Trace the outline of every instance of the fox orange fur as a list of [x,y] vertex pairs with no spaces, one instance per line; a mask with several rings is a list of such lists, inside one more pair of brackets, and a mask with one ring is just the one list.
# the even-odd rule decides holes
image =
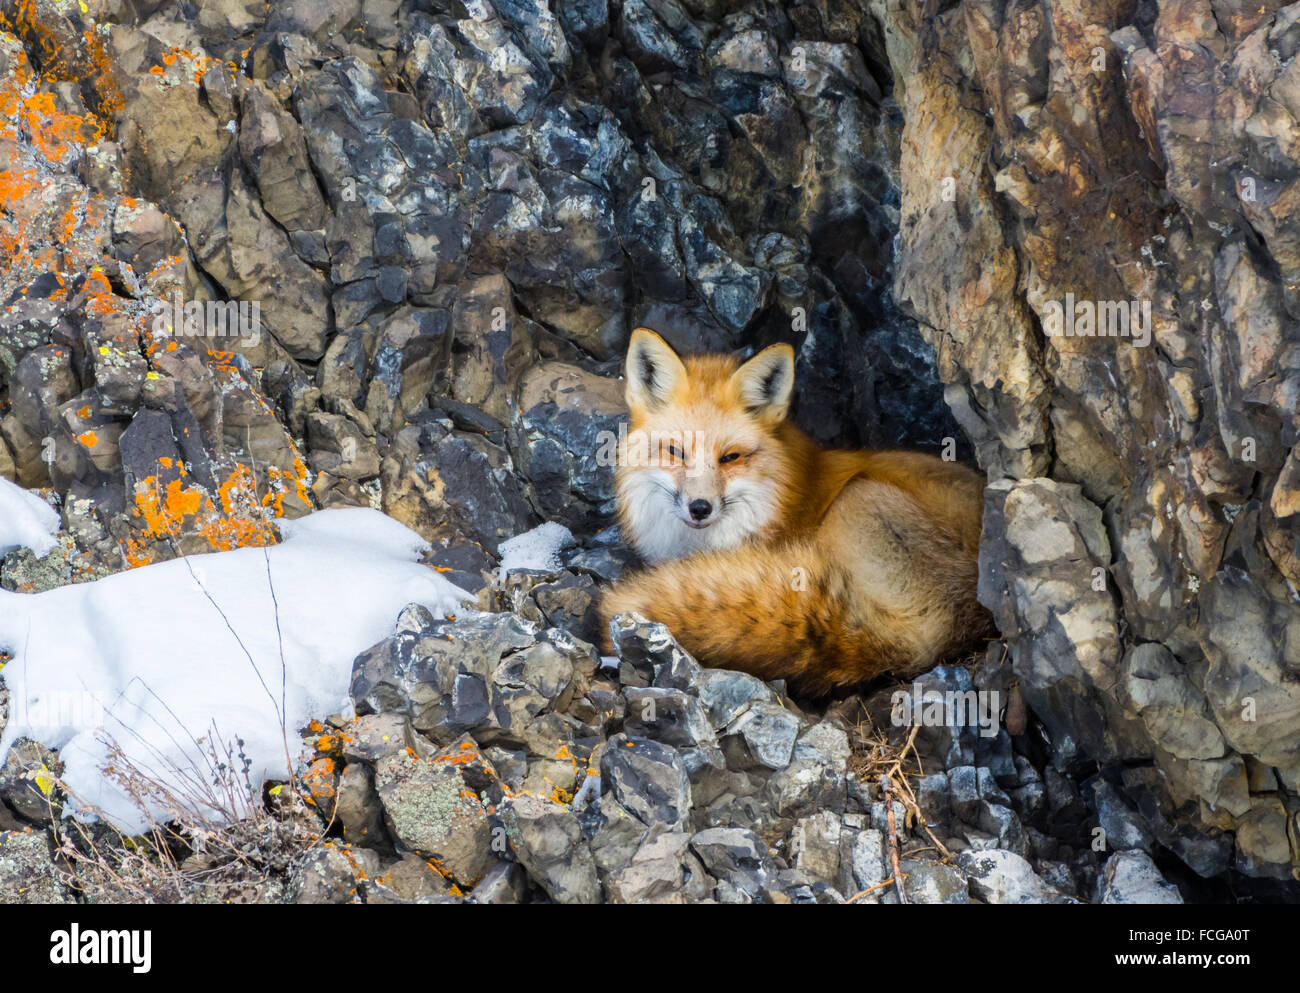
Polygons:
[[744,363],[720,354],[680,358],[662,338],[643,327],[633,332],[625,365],[630,422],[616,477],[622,533],[651,566],[618,582],[600,602],[603,625],[627,610],[662,623],[704,665],[743,670],[765,679],[786,678],[791,689],[812,697],[888,674],[907,679],[993,634],[991,617],[975,599],[984,484],[975,470],[918,452],[824,450],[787,419],[794,382],[794,352],[788,345],[771,346]]

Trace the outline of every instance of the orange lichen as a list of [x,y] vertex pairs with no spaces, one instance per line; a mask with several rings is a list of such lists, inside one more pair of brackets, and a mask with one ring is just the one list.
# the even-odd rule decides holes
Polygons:
[[304,506],[311,506],[310,492],[307,485],[308,475],[307,466],[300,456],[294,456],[292,473],[273,466],[268,466],[266,470],[268,485],[268,491],[262,499],[262,506],[270,509],[275,517],[281,517],[284,513],[283,503],[286,496],[293,494]]
[[[145,281],[151,281],[157,279],[165,270],[178,265],[184,262],[180,256],[173,255],[162,259],[145,275]],[[125,199],[121,202],[127,205],[133,209],[135,205],[134,200],[129,203]]]
[[0,205],[7,210],[11,210],[22,204],[26,198],[32,195],[39,188],[32,185],[37,183],[35,170],[12,171],[6,170],[0,173]]
[[187,487],[183,478],[173,479],[164,486],[159,484],[158,476],[150,476],[143,482],[147,485],[138,486],[136,504],[147,526],[152,533],[160,535],[166,534],[173,535],[179,534],[178,527],[185,517],[197,514],[202,505],[203,495],[201,491]]
[[238,464],[227,479],[218,486],[219,512],[206,519],[198,529],[214,550],[228,550],[239,547],[260,547],[274,543],[274,535],[269,522],[265,517],[257,498],[255,476],[248,467]]
[[[205,74],[221,63],[211,57],[203,54],[197,54],[181,47],[173,47],[161,56],[161,64],[153,66],[148,70],[149,74],[173,82],[178,82],[183,79],[187,79],[198,87]],[[172,68],[178,70],[176,76],[171,72]]]
[[25,131],[33,144],[47,160],[53,163],[68,162],[80,148],[103,137],[103,124],[88,116],[65,113],[57,110],[53,93],[39,92],[24,100],[19,117]]
[[[0,165],[8,167],[0,181],[0,265],[8,265],[15,283],[40,272],[83,271],[100,253],[106,206],[103,196],[83,191],[66,196],[68,170],[90,145],[113,135],[114,120],[124,104],[113,74],[112,60],[97,29],[75,15],[65,16],[57,5],[15,0],[0,13],[0,29],[5,31],[8,70],[0,80],[0,137],[8,138]],[[79,98],[61,85],[69,82],[77,84]],[[50,170],[39,169],[43,160]]]
[[37,209],[45,183],[37,178],[35,170],[0,170],[0,206],[12,219],[0,225],[0,255],[6,263],[11,259],[30,257],[28,226]]
[[97,267],[86,274],[85,292],[87,293],[86,308],[87,313],[99,316],[114,313],[118,310],[117,298],[107,277],[102,270]]
[[66,244],[71,241],[80,221],[80,205],[75,203],[65,212],[61,220],[61,224],[56,234],[60,243]]
[[299,782],[307,791],[302,797],[310,805],[321,805],[333,799],[337,795],[333,779],[336,773],[336,762],[331,758],[324,758],[313,761]]
[[125,542],[123,553],[129,566],[134,567],[154,561],[150,546],[158,541],[175,542],[187,533],[202,536],[212,551],[226,551],[241,547],[263,547],[275,542],[274,528],[257,500],[255,476],[246,466],[238,465],[220,485],[215,503],[204,486],[190,480],[183,466],[174,464],[171,458],[158,459],[159,468],[174,474],[165,484],[156,474],[137,482],[133,510],[142,527]]
[[125,103],[114,75],[112,60],[94,24],[90,22],[74,41],[68,36],[72,25],[66,21],[63,26],[68,29],[59,33],[53,25],[42,20],[43,13],[35,0],[17,0],[13,4],[11,17],[0,16],[0,26],[11,31],[20,38],[42,67],[42,78],[46,83],[67,80],[78,83],[91,114],[99,138],[110,133],[114,119]]
[[217,369],[221,371],[233,374],[238,374],[238,368],[234,363],[235,353],[228,351],[212,349],[207,349],[206,353],[210,363]]

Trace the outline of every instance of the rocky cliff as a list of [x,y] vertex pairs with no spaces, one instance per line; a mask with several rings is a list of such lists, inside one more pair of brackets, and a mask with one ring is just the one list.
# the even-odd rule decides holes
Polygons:
[[[998,618],[1010,670],[1034,716],[1021,750],[1058,775],[1099,777],[1073,817],[1199,873],[1290,880],[1300,865],[1300,454],[1300,211],[1300,4],[1020,2],[625,0],[310,0],[202,2],[8,0],[0,44],[0,295],[0,474],[59,494],[67,539],[51,560],[9,555],[4,584],[36,589],[174,555],[274,540],[274,518],[329,506],[376,505],[435,542],[434,565],[488,598],[499,541],[548,519],[579,535],[568,576],[532,602],[533,617],[589,636],[591,592],[626,560],[613,534],[607,439],[623,413],[617,363],[631,327],[651,325],[680,347],[730,349],[791,340],[800,355],[797,419],[826,443],[914,446],[978,461],[989,475],[980,597]],[[1006,786],[1022,789],[1007,742]]]
[[[1296,785],[1300,772],[1299,558],[1300,299],[1297,288],[1300,109],[1300,8],[1187,2],[1105,5],[961,3],[946,10],[878,3],[903,118],[897,295],[935,348],[946,397],[989,473],[980,599],[996,613],[1027,699],[1050,731],[1057,754],[1123,765],[1123,783],[1158,836],[1200,873],[1213,874],[1232,862],[1249,874],[1289,877],[1297,863]],[[1118,304],[1130,310],[1128,327],[1103,320]],[[1058,320],[1071,302],[1076,326]]]

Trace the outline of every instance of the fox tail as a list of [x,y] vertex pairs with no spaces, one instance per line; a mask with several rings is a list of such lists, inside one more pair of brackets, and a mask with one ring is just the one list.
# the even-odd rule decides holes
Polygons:
[[786,678],[791,689],[808,696],[821,696],[835,687],[863,682],[888,672],[908,673],[919,662],[906,647],[883,639],[878,632],[898,627],[899,620],[887,606],[855,604],[851,577],[842,568],[826,560],[808,539],[795,539],[774,547],[753,545],[666,562],[622,580],[601,599],[600,614],[606,632],[614,617],[627,611],[666,625],[682,646],[704,665],[745,671],[765,680]]

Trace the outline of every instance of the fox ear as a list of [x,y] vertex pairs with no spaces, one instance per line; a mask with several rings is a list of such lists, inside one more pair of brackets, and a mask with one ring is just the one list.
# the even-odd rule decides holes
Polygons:
[[737,386],[741,402],[747,411],[765,423],[775,424],[785,419],[789,409],[795,378],[795,359],[792,347],[786,343],[767,347],[742,365],[732,376],[732,382]]
[[625,398],[630,410],[649,410],[666,403],[678,385],[686,380],[687,373],[681,359],[662,337],[648,328],[640,327],[632,332],[627,354],[625,370],[626,378]]

